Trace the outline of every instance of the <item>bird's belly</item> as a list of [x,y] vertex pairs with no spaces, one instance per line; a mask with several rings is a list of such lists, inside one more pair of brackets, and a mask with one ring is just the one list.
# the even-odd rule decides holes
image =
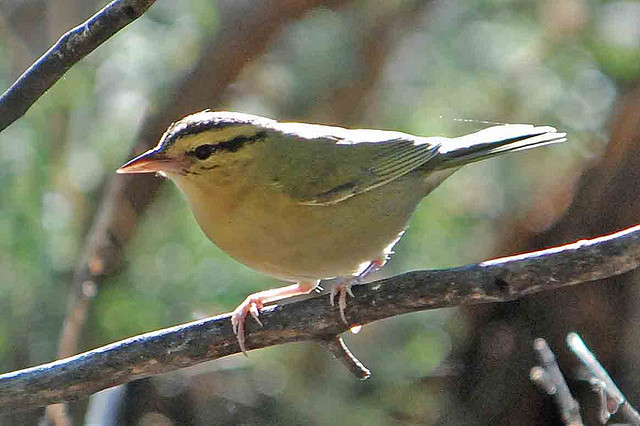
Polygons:
[[411,215],[421,198],[421,190],[408,191],[406,183],[399,180],[398,184],[388,184],[355,196],[336,204],[323,206],[310,206],[298,204],[282,194],[262,190],[238,194],[227,200],[209,198],[208,205],[197,206],[192,202],[195,198],[187,195],[201,228],[213,242],[237,260],[258,271],[282,279],[292,281],[315,280],[339,276],[348,276],[359,271],[363,263],[379,258],[387,246],[393,243],[405,228]]

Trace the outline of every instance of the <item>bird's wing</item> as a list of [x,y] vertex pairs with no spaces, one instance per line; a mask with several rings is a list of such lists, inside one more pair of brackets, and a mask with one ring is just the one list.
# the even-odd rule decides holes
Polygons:
[[376,130],[349,130],[341,128],[293,123],[278,123],[278,130],[281,136],[275,144],[275,152],[271,152],[271,157],[279,159],[278,163],[271,166],[272,183],[278,186],[299,203],[309,205],[328,205],[337,203],[350,197],[385,184],[421,166],[434,157],[438,151],[440,138],[418,138],[408,134]]

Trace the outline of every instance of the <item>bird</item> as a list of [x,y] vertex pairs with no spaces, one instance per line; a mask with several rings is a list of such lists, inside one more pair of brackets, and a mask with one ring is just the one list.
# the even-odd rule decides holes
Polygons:
[[341,319],[346,323],[347,294],[352,295],[350,287],[385,264],[394,246],[406,230],[411,217],[421,200],[463,165],[507,153],[565,141],[567,133],[559,132],[553,127],[524,124],[501,124],[459,137],[422,137],[396,131],[346,128],[294,122],[282,122],[246,113],[205,110],[185,117],[170,125],[155,147],[135,157],[118,169],[117,173],[158,173],[172,180],[183,193],[201,229],[210,240],[236,260],[262,273],[293,284],[251,294],[232,312],[231,323],[241,351],[246,355],[245,321],[249,314],[261,325],[259,314],[264,306],[291,296],[308,294],[318,288],[321,280],[339,277],[343,281],[331,291],[331,304],[337,295]]

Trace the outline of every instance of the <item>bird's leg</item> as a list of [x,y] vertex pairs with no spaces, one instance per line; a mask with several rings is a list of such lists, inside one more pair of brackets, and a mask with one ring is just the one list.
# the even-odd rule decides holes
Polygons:
[[386,263],[387,260],[386,255],[370,262],[364,270],[363,270],[357,275],[351,278],[345,280],[331,289],[330,300],[331,305],[334,306],[334,300],[337,293],[338,297],[338,304],[342,321],[346,324],[348,324],[345,313],[347,302],[347,294],[354,298],[354,296],[351,290],[352,285],[362,283],[365,277],[372,273],[377,271],[383,267]]
[[302,282],[292,285],[275,289],[254,293],[250,295],[233,311],[231,319],[232,323],[233,331],[236,335],[241,350],[246,356],[245,337],[244,333],[246,317],[249,313],[262,327],[262,323],[259,319],[259,313],[265,304],[293,296],[308,294],[318,285],[319,281],[311,281],[307,282]]

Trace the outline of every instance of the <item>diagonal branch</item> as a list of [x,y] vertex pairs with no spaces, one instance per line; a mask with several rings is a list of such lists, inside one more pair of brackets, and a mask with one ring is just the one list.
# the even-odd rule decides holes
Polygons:
[[574,398],[557,363],[555,355],[550,348],[547,342],[542,338],[537,338],[534,342],[534,349],[541,365],[532,368],[530,376],[532,380],[538,384],[547,394],[553,396],[562,418],[564,424],[568,426],[580,426],[584,425],[580,412],[580,407],[578,403]]
[[606,397],[604,398],[603,415],[604,424],[609,419],[610,415],[619,412],[622,416],[624,420],[630,424],[640,424],[640,415],[636,410],[629,402],[591,351],[590,351],[577,333],[573,332],[568,334],[566,339],[568,347],[580,361],[600,384],[606,396],[612,399],[613,403],[611,407],[608,406]]
[[[354,287],[355,296],[347,310],[347,317],[353,324],[363,324],[405,313],[446,307],[508,301],[530,294],[609,277],[629,271],[640,265],[640,225],[614,234],[540,251],[450,269],[412,272]],[[70,401],[118,384],[238,353],[239,348],[231,329],[230,314],[214,317],[137,336],[75,356],[44,365],[0,375],[0,409],[7,411],[26,410],[59,401]],[[342,322],[337,308],[330,307],[326,295],[267,309],[262,313],[263,329],[252,322],[247,323],[247,348],[255,349],[296,341],[315,341],[344,332],[350,327]]]
[[315,341],[318,343],[333,356],[333,358],[340,361],[353,373],[355,377],[361,380],[365,380],[371,376],[371,372],[355,357],[347,347],[342,338],[338,336],[329,336]]
[[66,33],[28,69],[21,76],[0,98],[0,132],[20,117],[75,64],[98,47],[121,29],[139,17],[153,4],[156,0],[114,0],[82,24],[72,29]]

